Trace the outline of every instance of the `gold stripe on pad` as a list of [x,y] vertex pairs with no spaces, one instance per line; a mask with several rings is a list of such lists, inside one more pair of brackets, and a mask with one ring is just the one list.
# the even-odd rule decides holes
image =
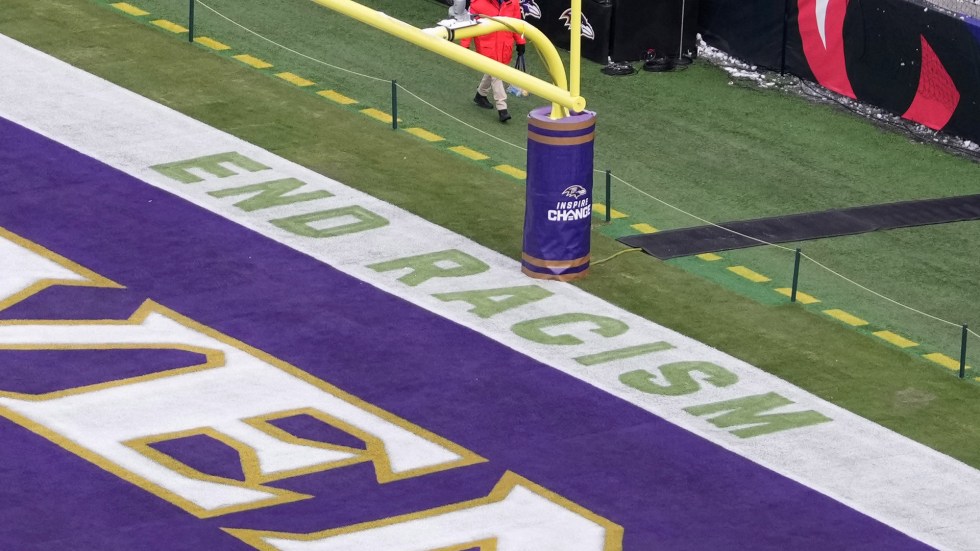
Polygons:
[[567,137],[562,137],[546,136],[535,133],[529,127],[528,134],[528,139],[532,141],[549,145],[565,145],[563,146],[577,145],[593,141],[595,136],[595,132],[579,136]]
[[528,127],[535,127],[549,130],[564,131],[581,130],[595,125],[596,120],[594,117],[578,123],[563,123],[548,121],[543,121],[531,118],[528,119]]
[[556,261],[543,260],[529,255],[526,253],[522,253],[522,260],[537,267],[548,268],[570,268],[579,266],[588,263],[590,259],[590,254],[576,259]]
[[551,274],[544,274],[532,271],[527,268],[522,266],[522,272],[527,275],[533,278],[545,280],[568,281],[576,280],[582,278],[588,274],[588,269],[572,274],[565,274],[561,275]]

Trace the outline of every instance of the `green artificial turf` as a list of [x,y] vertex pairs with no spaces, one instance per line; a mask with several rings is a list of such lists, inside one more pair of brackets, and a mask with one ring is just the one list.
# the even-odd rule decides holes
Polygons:
[[[447,137],[446,144],[434,145],[366,117],[356,109],[365,106],[383,108],[385,82],[342,89],[326,77],[275,49],[250,42],[246,51],[237,45],[248,33],[210,36],[276,64],[275,69],[259,71],[117,12],[102,2],[6,0],[0,15],[1,32],[312,169],[395,204],[517,259],[520,251],[524,191],[520,182],[491,170],[494,163],[522,164],[519,150],[429,114],[416,119],[410,107],[399,108],[406,127],[418,123]],[[825,208],[861,198],[876,201],[965,192],[975,167],[821,107],[776,94],[729,87],[719,70],[699,64],[677,75],[638,75],[623,79],[599,78],[587,67],[585,89],[600,113],[599,167],[614,163],[623,177],[650,185],[651,193],[697,208],[709,217],[726,218],[771,214],[789,207],[772,198],[804,196]],[[629,310],[719,348],[837,404],[976,467],[980,467],[980,426],[975,420],[980,388],[801,306],[757,300],[758,287],[717,285],[726,273],[705,278],[689,272],[706,269],[656,261],[640,253],[628,253],[596,266],[579,286]],[[522,124],[500,125],[469,103],[477,74],[446,68],[407,68],[408,58],[424,60],[426,55],[351,22],[339,23],[310,2],[264,2],[265,11],[237,9],[295,47],[294,39],[319,44],[319,54],[337,64],[370,72],[374,67],[402,69],[399,82],[410,88],[431,84],[434,103],[450,104],[460,118],[519,144],[525,130]],[[359,106],[343,107],[268,75],[282,68],[362,100]],[[415,6],[419,17],[442,13],[438,5],[422,0],[371,3],[394,13],[399,6]],[[942,190],[927,187],[926,168],[894,167],[896,163],[932,164],[949,177]],[[624,250],[619,243],[597,232],[593,241],[593,258],[602,259]],[[472,162],[445,149],[461,143],[491,154],[492,161]],[[859,191],[844,184],[866,177],[882,184],[891,177],[904,182],[887,189]],[[635,221],[656,224],[651,203],[622,204]],[[799,118],[796,134],[786,129],[782,138],[771,134],[787,124],[773,112],[782,104]],[[810,153],[818,146],[835,164],[822,165]],[[162,2],[139,2],[144,9],[164,11]],[[955,281],[939,287],[955,297]],[[726,184],[708,192],[704,185],[720,181]],[[289,26],[276,16],[289,11]],[[828,120],[817,132],[807,126]],[[335,52],[326,49],[330,43],[344,45]],[[872,267],[888,263],[874,257]]]
[[[642,222],[662,230],[704,223],[663,203],[715,222],[897,201],[976,193],[980,170],[974,163],[917,143],[838,110],[777,91],[732,85],[727,74],[701,61],[679,73],[645,73],[619,78],[601,75],[598,64],[584,61],[581,89],[599,116],[595,168],[610,171],[632,185],[613,179],[612,207],[629,215],[601,232],[616,237],[638,231],[631,226]],[[274,65],[260,71],[270,76],[286,70],[315,82],[305,93],[331,89],[358,100],[348,111],[371,107],[391,112],[391,79],[398,82],[398,113],[403,128],[422,127],[448,139],[445,145],[464,145],[491,157],[479,164],[525,166],[523,124],[499,125],[494,112],[478,109],[470,102],[480,74],[306,0],[271,0],[260,2],[209,0],[196,4],[195,32],[233,46],[224,56],[246,52]],[[820,317],[824,309],[843,309],[867,321],[873,330],[889,330],[920,344],[906,352],[917,357],[936,351],[959,358],[961,328],[933,318],[980,328],[980,287],[975,284],[976,261],[969,245],[980,241],[980,223],[968,222],[793,244],[834,272],[804,261],[801,286],[822,302],[811,308]],[[707,265],[684,260],[672,263],[766,303],[781,298],[773,289],[790,286],[793,253],[777,246],[723,254],[724,261]],[[361,3],[424,28],[445,16],[445,6],[434,0],[365,0]],[[162,18],[188,26],[188,2],[168,0],[135,0],[131,3],[150,12],[142,21]],[[773,284],[747,285],[726,268],[742,264],[773,279]],[[515,120],[544,103],[537,98],[510,98]],[[980,339],[971,336],[967,363],[980,367]],[[546,77],[532,47],[528,56],[531,73]],[[597,199],[603,201],[604,177],[596,175]],[[897,305],[855,285],[853,281],[906,306]]]

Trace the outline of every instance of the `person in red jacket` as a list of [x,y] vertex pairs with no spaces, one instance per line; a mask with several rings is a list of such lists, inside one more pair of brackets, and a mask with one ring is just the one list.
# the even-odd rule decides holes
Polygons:
[[[477,52],[506,65],[510,64],[515,42],[518,55],[524,55],[526,47],[525,37],[517,32],[500,31],[475,38]],[[507,94],[502,80],[485,73],[482,78],[473,101],[479,106],[488,109],[496,107],[500,121],[505,122],[511,118],[507,108]],[[521,18],[520,0],[472,0],[469,11],[476,16]],[[460,44],[469,49],[470,39],[462,39]],[[492,91],[494,103],[490,102],[487,97]]]

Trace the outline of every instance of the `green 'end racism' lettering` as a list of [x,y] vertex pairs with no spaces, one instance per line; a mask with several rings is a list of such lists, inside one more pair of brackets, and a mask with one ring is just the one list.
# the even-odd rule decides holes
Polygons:
[[[388,220],[359,206],[353,205],[334,209],[324,210],[269,221],[272,224],[293,234],[306,237],[323,238],[355,233],[385,226],[389,223]],[[352,216],[356,221],[344,224],[330,226],[322,228],[311,226],[313,222],[318,222]]]
[[247,194],[258,194],[235,203],[235,206],[245,211],[250,212],[267,208],[330,197],[334,195],[326,190],[319,190],[291,195],[286,195],[307,184],[295,178],[286,178],[257,184],[228,188],[209,192],[209,195],[220,198],[231,196]]
[[580,365],[590,366],[639,356],[674,349],[673,345],[663,341],[648,343],[586,355],[574,358]]
[[235,152],[228,152],[219,154],[204,156],[187,160],[155,165],[150,168],[174,180],[187,184],[200,182],[204,179],[189,171],[189,169],[199,169],[218,178],[223,178],[235,175],[239,173],[230,169],[224,164],[236,166],[250,172],[256,172],[270,168]]
[[458,250],[452,249],[388,261],[369,265],[368,268],[381,272],[409,269],[408,273],[402,276],[398,280],[410,286],[417,286],[433,278],[450,277],[464,277],[481,273],[489,270],[489,266],[475,257]]
[[645,370],[635,370],[620,374],[619,379],[623,384],[646,393],[667,396],[679,396],[694,393],[701,388],[699,383],[690,375],[695,372],[704,374],[704,380],[716,387],[724,387],[732,385],[738,381],[738,377],[730,371],[710,362],[696,361],[670,363],[660,366],[660,370],[667,384],[659,384],[653,381],[657,376]]
[[553,295],[550,291],[535,285],[520,286],[436,294],[432,296],[446,302],[455,301],[464,301],[469,303],[474,307],[468,311],[482,318],[489,318],[495,315],[511,309],[520,307]]
[[762,412],[793,404],[793,402],[775,393],[763,394],[714,403],[684,408],[687,412],[697,416],[709,415],[716,413],[727,412],[707,420],[719,428],[727,428],[736,426],[753,425],[749,427],[733,430],[731,433],[742,438],[748,438],[828,422],[832,419],[812,410],[783,413],[762,414]]
[[588,323],[595,326],[589,331],[608,338],[617,336],[629,330],[628,325],[617,319],[599,315],[584,313],[567,313],[519,322],[512,326],[512,331],[520,337],[542,344],[567,345],[576,345],[584,342],[576,336],[569,334],[550,335],[543,330],[546,328],[579,323]]

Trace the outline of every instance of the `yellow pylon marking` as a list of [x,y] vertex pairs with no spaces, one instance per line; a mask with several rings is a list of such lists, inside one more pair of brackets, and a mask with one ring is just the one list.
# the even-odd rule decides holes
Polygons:
[[150,13],[137,7],[127,3],[123,2],[119,2],[111,4],[113,7],[128,14],[135,16],[144,16]]
[[224,44],[216,40],[212,39],[208,37],[195,37],[194,41],[207,47],[217,51],[222,51],[230,49],[230,46]]
[[901,348],[907,348],[916,346],[919,344],[890,331],[884,330],[883,331],[879,331],[872,333],[876,336],[892,344]]
[[744,266],[733,266],[726,269],[744,278],[757,283],[762,283],[771,281],[771,279]]
[[[604,215],[606,214],[606,205],[601,203],[593,203],[593,210],[599,214]],[[629,216],[615,209],[611,209],[610,218],[615,219],[624,218]]]
[[392,116],[389,114],[377,109],[372,108],[361,109],[361,113],[380,121],[385,122],[390,124],[392,121]]
[[824,313],[842,322],[852,326],[863,326],[868,324],[867,321],[842,310],[838,309],[830,309],[824,311]]
[[517,179],[524,180],[526,179],[526,172],[516,167],[509,165],[505,164],[501,164],[494,167],[494,169],[513,177]]
[[472,160],[484,160],[489,158],[489,156],[469,148],[465,146],[460,145],[458,146],[450,147],[449,149],[454,152],[468,158]]
[[265,61],[250,55],[246,54],[241,54],[233,56],[233,58],[241,62],[258,69],[262,69],[272,67],[273,65]]
[[333,90],[322,90],[324,91],[317,92],[317,94],[338,103],[345,105],[355,104],[359,102],[358,101],[337,92]]
[[959,361],[944,354],[938,353],[924,354],[925,358],[946,368],[951,370],[958,371],[959,369]]
[[[819,303],[821,301],[813,296],[803,292],[797,290],[796,300],[802,304],[806,305],[811,304]],[[775,291],[785,296],[790,297],[792,296],[792,288],[776,288]]]
[[183,33],[188,32],[188,29],[182,26],[167,20],[163,19],[153,20],[151,23],[161,28],[174,33]]
[[282,72],[275,75],[275,76],[286,81],[291,83],[297,86],[304,87],[312,86],[316,83],[290,72]]
[[409,133],[429,142],[435,142],[444,141],[443,137],[433,133],[421,128],[409,128],[405,130]]

